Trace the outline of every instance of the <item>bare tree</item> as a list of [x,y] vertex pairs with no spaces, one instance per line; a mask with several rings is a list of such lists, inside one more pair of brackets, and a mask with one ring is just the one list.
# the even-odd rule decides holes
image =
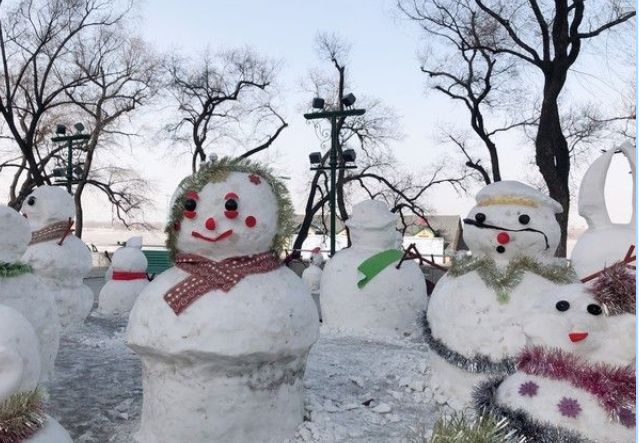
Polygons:
[[[206,160],[206,152],[231,141],[245,146],[254,141],[257,145],[245,150],[242,156],[247,157],[268,148],[287,126],[286,121],[276,110],[272,102],[274,89],[275,66],[273,62],[258,55],[251,49],[244,48],[224,51],[212,55],[207,49],[196,61],[176,56],[171,57],[166,66],[169,78],[167,86],[177,106],[177,120],[167,125],[166,129],[175,140],[187,143],[192,147],[192,170],[196,170],[199,163]],[[248,131],[250,137],[245,136]]]
[[[537,129],[535,137],[535,155],[536,163],[552,198],[560,202],[565,211],[557,216],[562,232],[562,240],[556,254],[565,256],[570,195],[569,181],[571,162],[571,153],[562,120],[563,113],[559,109],[560,97],[567,83],[568,74],[577,60],[585,42],[635,17],[634,8],[618,0],[587,3],[583,0],[557,0],[551,1],[533,0],[523,3],[500,0],[424,0],[411,2],[411,7],[421,15],[413,15],[432,32],[439,32],[439,26],[423,18],[433,16],[436,11],[466,11],[462,20],[456,16],[447,19],[454,29],[467,29],[472,17],[476,31],[474,40],[453,37],[451,53],[465,49],[468,54],[477,51],[517,64],[520,69],[533,68],[542,75],[542,84],[536,113]],[[405,5],[403,9],[412,10]],[[490,82],[497,85],[491,77]]]
[[67,93],[79,88],[89,79],[73,65],[73,45],[98,28],[110,27],[120,22],[129,9],[129,4],[121,8],[106,0],[79,0],[70,2],[57,0],[23,0],[10,7],[0,3],[0,104],[0,114],[4,123],[6,134],[20,151],[26,169],[18,169],[17,174],[26,173],[19,188],[14,190],[14,194],[9,204],[14,207],[19,207],[23,199],[33,187],[47,182],[36,154],[36,143],[44,132],[41,124],[46,114],[69,103]]

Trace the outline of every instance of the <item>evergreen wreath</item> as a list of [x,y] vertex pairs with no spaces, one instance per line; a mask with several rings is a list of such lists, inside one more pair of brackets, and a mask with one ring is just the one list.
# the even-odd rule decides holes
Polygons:
[[0,406],[0,443],[18,443],[32,436],[42,428],[46,421],[46,417],[42,409],[43,405],[43,399],[40,390],[37,389],[29,392],[20,392],[12,395],[5,400]]
[[19,262],[7,263],[9,262],[0,262],[0,279],[10,278],[18,276],[24,274],[33,272],[31,266],[25,263]]

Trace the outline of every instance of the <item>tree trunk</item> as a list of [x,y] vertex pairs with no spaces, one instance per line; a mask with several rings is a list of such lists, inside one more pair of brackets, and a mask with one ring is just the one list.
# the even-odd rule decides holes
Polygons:
[[570,195],[569,186],[570,158],[567,141],[562,131],[557,99],[565,79],[550,76],[545,79],[544,94],[540,114],[540,121],[535,141],[536,149],[536,162],[548,188],[550,196],[561,204],[564,212],[557,214],[557,220],[561,228],[561,240],[555,254],[560,257],[566,257],[566,248]]
[[75,214],[74,234],[79,238],[82,238],[82,234],[84,221],[83,215],[83,210],[81,202],[79,201],[81,198],[81,194],[77,193],[74,195],[75,207],[76,216]]

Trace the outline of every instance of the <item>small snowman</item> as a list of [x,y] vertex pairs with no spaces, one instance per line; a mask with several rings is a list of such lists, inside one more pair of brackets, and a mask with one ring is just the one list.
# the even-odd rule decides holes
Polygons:
[[405,261],[398,267],[403,254],[398,246],[397,215],[392,213],[382,201],[366,200],[354,206],[351,218],[346,223],[350,230],[352,246],[339,252],[327,262],[322,274],[320,301],[323,321],[328,327],[342,329],[351,333],[392,337],[402,337],[414,335],[418,332],[417,319],[421,312],[425,311],[427,300],[426,285],[423,273],[414,261]]
[[125,246],[117,250],[112,258],[110,277],[100,291],[97,312],[103,315],[119,315],[128,314],[139,294],[148,283],[146,272],[147,266],[147,259],[141,250],[142,246],[142,237],[133,237],[127,241]]
[[14,309],[0,304],[0,441],[15,443],[72,443],[70,436],[58,422],[43,412],[43,396],[38,387],[41,376],[41,365],[39,351],[39,340],[32,326],[27,319]]
[[[627,313],[621,318],[607,318],[602,308],[585,288],[578,290],[570,284],[566,289],[553,294],[546,300],[536,304],[525,328],[529,343],[516,360],[517,372],[502,379],[492,380],[479,386],[475,394],[477,411],[496,415],[498,419],[506,419],[509,426],[531,441],[567,442],[631,443],[635,441],[635,349],[634,345],[635,317]],[[612,321],[626,326],[633,346],[622,346],[619,327],[613,327]],[[623,343],[631,341],[625,337]]]
[[59,348],[60,324],[53,294],[32,271],[29,265],[20,261],[31,239],[31,230],[28,223],[19,213],[12,209],[4,206],[0,206],[0,303],[17,310],[30,321],[38,337],[38,346],[42,368],[42,382],[46,381],[53,375],[55,359]]
[[554,216],[562,210],[559,203],[524,184],[512,181],[502,181],[485,186],[476,196],[476,205],[464,220],[464,239],[472,255],[455,257],[448,273],[439,280],[430,298],[426,319],[425,332],[432,351],[432,371],[431,384],[437,400],[456,409],[463,409],[470,404],[473,386],[490,376],[510,374],[514,369],[513,358],[527,342],[522,323],[529,315],[532,303],[541,297],[548,297],[562,286],[576,281],[576,276],[565,260],[555,259],[554,254],[560,239],[560,228]]
[[318,337],[318,316],[311,296],[300,278],[281,263],[276,254],[289,234],[293,216],[287,190],[266,168],[247,160],[223,158],[204,164],[198,172],[182,182],[176,194],[167,230],[167,244],[177,264],[155,278],[140,294],[130,314],[128,330],[128,344],[143,361],[143,404],[140,430],[136,437],[140,443],[280,442],[293,436],[303,419],[303,380],[308,352]]
[[311,293],[317,306],[318,312],[320,317],[320,284],[322,273],[322,267],[324,263],[324,258],[319,247],[312,249],[310,264],[303,272],[301,276],[302,279]]
[[64,330],[78,326],[83,323],[93,307],[94,295],[90,288],[83,283],[83,279],[89,274],[92,266],[91,252],[82,241],[71,233],[75,208],[73,198],[63,188],[50,186],[41,186],[28,196],[22,206],[21,210],[33,229],[31,242],[23,258],[24,261],[31,265],[34,271],[54,293],[61,324]]

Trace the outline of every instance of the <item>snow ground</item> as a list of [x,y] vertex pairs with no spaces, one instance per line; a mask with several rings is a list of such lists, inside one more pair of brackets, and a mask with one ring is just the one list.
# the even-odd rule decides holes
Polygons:
[[[290,442],[399,442],[420,436],[424,429],[430,429],[441,413],[432,403],[432,393],[423,391],[429,375],[429,350],[426,344],[407,341],[378,341],[373,339],[344,336],[338,332],[321,328],[321,337],[311,350],[305,377],[306,399],[306,419]],[[56,363],[56,373],[50,385],[49,413],[58,419],[71,434],[76,443],[129,443],[138,425],[142,397],[140,360],[125,345],[126,320],[102,319],[92,314],[83,327],[63,338]]]

